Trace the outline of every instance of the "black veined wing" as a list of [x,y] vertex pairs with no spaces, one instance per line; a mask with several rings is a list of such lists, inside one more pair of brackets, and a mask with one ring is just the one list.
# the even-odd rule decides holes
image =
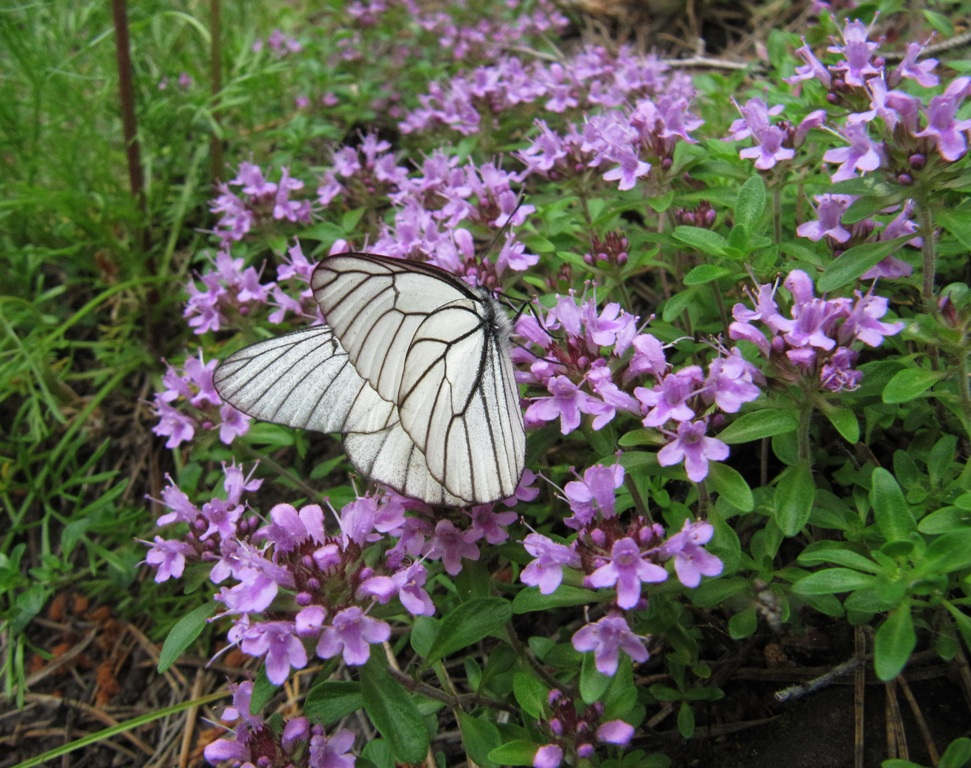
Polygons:
[[525,435],[518,392],[508,351],[510,322],[488,290],[472,288],[455,276],[430,265],[365,254],[340,254],[324,260],[313,273],[312,288],[325,316],[356,369],[380,395],[396,404],[402,427],[423,456],[428,471],[448,493],[468,503],[482,503],[512,496],[524,469]]
[[251,417],[284,425],[329,433],[378,432],[399,421],[394,403],[383,400],[356,371],[329,326],[323,325],[307,328],[248,346],[231,355],[217,367],[213,377],[214,385],[222,399]]
[[524,468],[525,437],[518,395],[508,351],[509,321],[488,291],[473,289],[448,273],[431,266],[364,254],[344,254],[326,259],[315,270],[313,282],[316,297],[332,326],[316,326],[252,345],[230,356],[215,370],[214,383],[223,399],[255,418],[319,431],[344,433],[347,456],[362,475],[434,505],[480,504],[512,496]]

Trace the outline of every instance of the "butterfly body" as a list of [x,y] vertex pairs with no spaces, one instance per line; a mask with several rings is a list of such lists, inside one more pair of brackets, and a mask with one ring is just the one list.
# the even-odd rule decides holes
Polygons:
[[433,505],[462,505],[484,503],[513,496],[524,468],[525,436],[518,392],[509,355],[510,322],[491,294],[431,265],[368,254],[341,254],[324,259],[314,271],[310,285],[328,323],[249,346],[226,359],[217,369],[213,380],[222,398],[253,417],[297,427],[345,434],[344,450],[360,474]]

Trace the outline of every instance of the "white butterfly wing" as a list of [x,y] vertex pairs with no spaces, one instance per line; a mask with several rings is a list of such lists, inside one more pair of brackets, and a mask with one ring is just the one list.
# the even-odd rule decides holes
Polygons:
[[513,497],[524,467],[525,434],[518,392],[507,347],[510,323],[492,297],[484,295],[478,301],[460,300],[431,313],[414,334],[405,363],[398,402],[402,426],[424,455],[429,473],[454,495],[470,503]]
[[341,254],[325,258],[314,271],[310,285],[325,317],[357,370],[385,400],[396,402],[410,342],[417,328],[431,312],[444,305],[474,295],[470,289],[453,278],[443,279],[444,272],[422,264],[366,254]]
[[393,488],[403,495],[422,500],[431,505],[466,506],[466,501],[449,493],[430,473],[424,456],[400,424],[396,423],[383,431],[371,433],[351,433],[344,437],[344,449],[356,470],[362,475]]
[[399,492],[437,506],[485,503],[512,496],[524,469],[525,435],[517,388],[508,351],[509,322],[494,299],[433,266],[365,254],[343,254],[325,259],[313,273],[312,287],[330,325],[309,328],[249,346],[230,356],[216,370],[213,383],[223,399],[254,418],[317,431],[343,433],[345,450],[356,469],[369,479],[387,484]]
[[253,418],[327,433],[378,432],[399,421],[395,404],[381,398],[356,371],[329,326],[315,326],[251,345],[234,353],[219,365],[214,373],[213,382],[222,399]]

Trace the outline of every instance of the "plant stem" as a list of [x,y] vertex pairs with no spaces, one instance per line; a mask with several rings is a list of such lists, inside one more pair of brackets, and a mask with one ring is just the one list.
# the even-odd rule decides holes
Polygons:
[[212,117],[215,128],[210,142],[212,183],[216,184],[221,181],[223,170],[223,152],[221,132],[219,128],[219,103],[221,88],[221,9],[220,0],[210,0],[210,34],[211,38],[210,61],[210,80],[212,99]]
[[779,245],[782,241],[781,203],[782,188],[780,183],[776,183],[772,185],[773,223],[773,234],[774,244]]
[[122,118],[127,165],[131,192],[137,209],[141,215],[140,241],[143,251],[147,253],[150,246],[148,223],[148,213],[144,174],[140,152],[140,145],[137,134],[137,119],[135,109],[135,96],[133,82],[126,0],[112,0],[113,23],[115,31],[117,67],[118,71],[120,107]]
[[934,237],[933,219],[930,206],[923,202],[918,205],[918,212],[919,228],[922,238],[923,273],[922,278],[922,294],[926,311],[930,313],[935,310],[934,288],[936,273],[936,251]]
[[805,462],[812,469],[811,452],[810,429],[814,409],[808,393],[804,393],[803,401],[800,403],[799,418],[799,423],[797,435],[798,447],[798,457],[801,462]]

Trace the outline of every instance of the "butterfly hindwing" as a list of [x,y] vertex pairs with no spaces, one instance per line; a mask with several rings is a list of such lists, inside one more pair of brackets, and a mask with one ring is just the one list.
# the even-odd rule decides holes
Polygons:
[[280,424],[328,433],[345,432],[377,432],[398,420],[397,410],[393,403],[382,399],[360,376],[328,326],[314,326],[248,346],[231,355],[217,367],[213,377],[215,387],[224,400],[251,417]]

